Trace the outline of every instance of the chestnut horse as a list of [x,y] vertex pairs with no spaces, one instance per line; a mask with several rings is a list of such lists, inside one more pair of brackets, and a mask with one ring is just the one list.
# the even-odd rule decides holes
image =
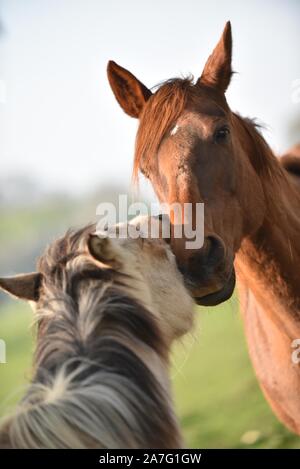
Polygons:
[[300,434],[300,367],[292,361],[292,341],[300,337],[300,196],[296,173],[300,174],[300,163],[290,154],[282,165],[276,158],[254,123],[231,111],[224,96],[232,75],[232,44],[231,27],[228,21],[219,42],[205,64],[202,74],[195,84],[191,79],[173,79],[164,83],[153,93],[128,71],[111,61],[108,66],[108,78],[116,99],[127,114],[140,120],[136,142],[134,176],[140,170],[151,182],[160,201],[171,203],[205,202],[205,244],[198,253],[185,249],[185,239],[172,241],[179,264],[193,287],[193,292],[199,304],[212,305],[225,300],[233,293],[236,271],[249,352],[261,387],[274,412],[289,429]]

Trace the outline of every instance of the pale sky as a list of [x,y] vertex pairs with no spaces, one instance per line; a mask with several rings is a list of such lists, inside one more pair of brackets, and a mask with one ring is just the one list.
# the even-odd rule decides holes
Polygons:
[[233,68],[237,72],[227,94],[229,103],[232,109],[250,117],[256,117],[269,127],[265,135],[268,141],[277,152],[284,151],[290,144],[288,129],[291,122],[300,116],[300,104],[292,101],[293,85],[300,76],[300,1],[258,0],[247,1],[233,0],[151,0],[0,0],[0,17],[3,30],[0,43],[0,177],[21,174],[30,175],[51,190],[62,189],[79,194],[104,185],[121,183],[129,187],[137,122],[124,114],[113,97],[106,78],[106,63],[111,58],[130,70],[150,88],[165,79],[191,73],[198,78],[208,56],[218,40],[226,21],[230,19],[232,23],[234,47],[233,56]]

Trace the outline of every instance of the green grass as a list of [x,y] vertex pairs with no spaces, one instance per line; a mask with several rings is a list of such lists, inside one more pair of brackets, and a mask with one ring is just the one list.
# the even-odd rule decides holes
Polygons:
[[[187,446],[205,448],[241,448],[245,447],[268,448],[300,448],[300,438],[292,434],[282,426],[272,414],[259,389],[248,358],[240,318],[236,310],[235,299],[214,309],[202,309],[197,311],[198,317],[197,325],[193,337],[188,337],[184,344],[177,345],[173,360],[172,379],[175,390],[177,411],[180,416]],[[5,312],[0,311],[0,337],[7,342],[7,364],[0,364],[0,414],[4,414],[16,402],[22,387],[29,380],[32,349],[32,338],[29,328],[32,316],[30,308],[20,303],[15,302],[5,307]],[[9,395],[13,395],[12,399],[7,400]]]
[[4,340],[6,344],[6,364],[0,364],[0,415],[2,415],[14,405],[22,394],[23,387],[28,381],[30,377],[31,362],[33,345],[32,334],[30,330],[30,326],[32,318],[32,312],[29,306],[19,302],[13,302],[6,306],[0,310],[0,338]]
[[215,308],[200,308],[195,342],[189,340],[190,346],[177,347],[174,360],[178,368],[182,362],[184,353],[188,353],[188,357],[179,373],[175,373],[174,383],[176,394],[176,402],[187,444],[192,447],[217,448],[241,448],[245,447],[268,448],[300,448],[300,438],[292,434],[280,424],[269,408],[259,388],[251,366],[246,347],[241,320],[237,308],[237,301],[233,299],[225,304]]

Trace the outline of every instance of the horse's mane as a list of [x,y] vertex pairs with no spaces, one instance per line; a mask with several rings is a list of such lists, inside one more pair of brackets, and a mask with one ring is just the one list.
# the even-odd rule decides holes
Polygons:
[[262,134],[263,125],[258,123],[255,119],[241,117],[238,113],[233,113],[233,122],[236,127],[238,132],[242,132],[245,134],[241,136],[241,141],[243,144],[248,157],[253,167],[259,176],[263,176],[268,179],[275,179],[279,176],[282,177],[283,173],[282,169],[278,162],[278,160],[267,143]]
[[155,316],[128,293],[118,272],[104,267],[96,270],[91,261],[82,259],[82,237],[90,231],[89,227],[78,232],[70,232],[51,246],[39,262],[40,273],[47,276],[46,294],[41,296],[37,306],[38,341],[35,355],[34,376],[27,392],[15,414],[6,419],[0,431],[0,447],[29,448],[137,448],[176,448],[181,442],[176,420],[165,383],[159,382],[150,364],[145,362],[145,355],[160,370],[165,370],[168,350]]

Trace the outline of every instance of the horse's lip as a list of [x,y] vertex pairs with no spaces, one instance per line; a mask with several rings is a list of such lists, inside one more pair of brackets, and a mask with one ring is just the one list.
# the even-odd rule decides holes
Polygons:
[[209,306],[214,306],[219,304],[225,301],[230,298],[234,290],[236,281],[235,270],[233,269],[228,281],[226,283],[222,289],[214,293],[206,295],[202,297],[198,297],[194,298],[196,302],[198,305]]

